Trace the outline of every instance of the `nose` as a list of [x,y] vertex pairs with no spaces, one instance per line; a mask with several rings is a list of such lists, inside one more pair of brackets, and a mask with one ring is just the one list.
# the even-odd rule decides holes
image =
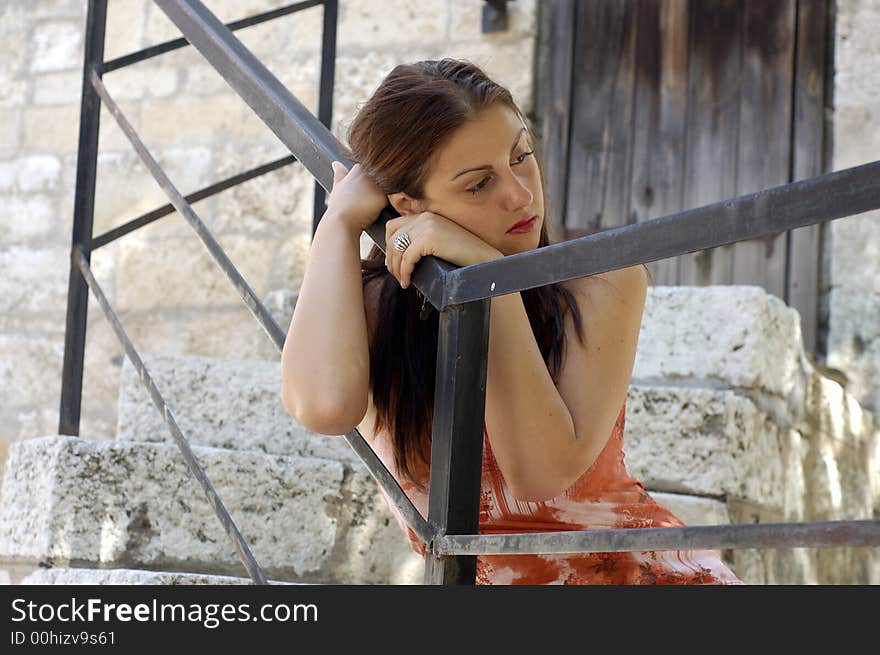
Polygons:
[[510,172],[507,178],[503,196],[504,209],[513,212],[532,205],[533,199],[533,195],[527,184],[514,172]]

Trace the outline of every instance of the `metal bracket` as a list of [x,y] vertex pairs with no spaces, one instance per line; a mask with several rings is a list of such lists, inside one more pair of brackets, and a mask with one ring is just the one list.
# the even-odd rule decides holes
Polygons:
[[507,6],[508,0],[485,0],[482,10],[482,33],[488,33],[508,30],[508,17]]

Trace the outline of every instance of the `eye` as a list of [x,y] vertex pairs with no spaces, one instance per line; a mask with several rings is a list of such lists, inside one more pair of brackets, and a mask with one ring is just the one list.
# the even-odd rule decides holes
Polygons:
[[[475,195],[486,186],[490,178],[488,175],[479,181],[471,188],[466,190],[473,195]],[[534,154],[534,150],[526,151],[515,158],[513,166],[523,163],[526,157]]]

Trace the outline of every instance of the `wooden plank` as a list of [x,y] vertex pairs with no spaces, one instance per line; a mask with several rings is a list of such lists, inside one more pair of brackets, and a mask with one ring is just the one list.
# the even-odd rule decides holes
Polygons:
[[[682,209],[682,193],[684,185],[684,153],[688,47],[688,0],[643,0],[639,5],[636,63],[636,87],[633,144],[632,183],[630,193],[630,211],[632,222],[640,222],[671,214]],[[677,283],[678,267],[677,257],[652,262],[648,267],[656,285],[673,285]]]
[[[794,60],[795,0],[745,0],[741,5],[745,19],[742,82],[739,129],[736,195],[742,195],[789,182],[791,131],[791,104]],[[786,284],[787,234],[781,233],[756,240],[738,243],[733,248],[731,283],[757,285],[786,301]]]
[[618,50],[611,97],[611,105],[608,115],[608,136],[605,148],[606,170],[602,216],[599,229],[608,229],[636,222],[630,215],[630,200],[632,181],[633,131],[635,76],[635,64],[639,6],[635,0],[617,0],[624,27],[615,46]]
[[[685,168],[682,208],[694,208],[734,196],[736,188],[737,138],[739,123],[741,68],[741,38],[743,26],[742,3],[738,0],[700,0],[689,4],[688,105],[687,111]],[[685,255],[679,258],[678,285],[701,285],[729,283],[731,276],[731,245]]]
[[[806,179],[826,172],[823,161],[826,45],[828,34],[828,0],[799,0],[797,11],[797,28],[792,157],[792,180]],[[815,357],[817,353],[818,311],[819,292],[821,224],[789,231],[789,236],[787,293],[789,305],[799,310],[805,350]]]
[[572,67],[574,50],[575,0],[549,0],[538,4],[538,20],[537,75],[535,81],[535,100],[536,128],[538,132],[546,193],[545,217],[548,221],[549,236],[552,243],[563,240],[566,211],[566,198],[568,150],[570,126]]
[[566,229],[567,237],[595,232],[603,226],[605,190],[609,166],[608,147],[611,136],[610,117],[616,109],[614,105],[617,77],[620,72],[619,59],[624,56],[625,47],[630,41],[628,35],[632,26],[625,23],[627,17],[632,15],[630,2],[623,3],[616,0],[596,0],[592,2],[578,2],[575,20],[575,46],[573,62],[572,96],[568,183],[566,195]]

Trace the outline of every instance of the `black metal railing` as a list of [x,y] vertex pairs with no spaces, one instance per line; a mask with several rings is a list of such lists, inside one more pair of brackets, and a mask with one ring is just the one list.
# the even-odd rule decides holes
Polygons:
[[[411,281],[440,312],[428,517],[424,519],[356,429],[344,436],[426,547],[425,583],[474,584],[477,554],[500,553],[598,552],[686,548],[776,548],[880,545],[880,521],[842,521],[489,535],[477,535],[490,303],[492,297],[836,219],[880,208],[880,165],[878,161],[644,222],[463,268],[429,256],[420,261]],[[101,81],[106,0],[91,0],[89,4],[63,387],[59,430],[64,434],[78,434],[87,285],[103,298],[89,270],[89,251],[172,211],[167,205],[93,240],[91,236],[99,108],[104,102],[175,207],[192,226],[279,350],[283,347],[283,334],[189,205],[226,181],[186,197],[174,188],[122,114]],[[320,116],[314,117],[236,38],[231,30],[259,17],[224,25],[198,0],[154,0],[182,32],[183,38],[108,62],[116,68],[189,43],[199,50],[326,191],[332,186],[331,160],[352,164],[329,130],[335,42],[336,1],[325,0]],[[214,504],[255,582],[265,581],[218,499]],[[185,454],[186,442],[144,368],[139,371]],[[397,215],[389,206],[366,232],[384,252],[385,223]],[[105,299],[102,304],[134,364],[140,361]],[[316,185],[313,232],[323,210],[322,194]],[[274,11],[289,13],[313,2]],[[211,498],[210,482],[202,485]]]

